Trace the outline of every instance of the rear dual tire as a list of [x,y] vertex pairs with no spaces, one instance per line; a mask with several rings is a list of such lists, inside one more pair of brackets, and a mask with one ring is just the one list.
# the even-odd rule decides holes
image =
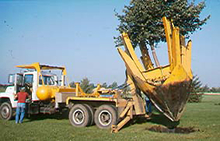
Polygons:
[[118,116],[117,111],[115,106],[111,105],[102,105],[95,111],[95,115],[93,109],[90,105],[84,104],[75,104],[71,109],[69,113],[69,119],[71,124],[76,127],[84,127],[89,126],[93,124],[94,121],[96,125],[96,126],[101,129],[107,129],[111,128],[112,125],[116,125],[117,124]]
[[98,128],[103,129],[107,129],[111,128],[112,125],[116,125],[117,123],[118,117],[115,106],[111,105],[103,105],[101,106],[96,110],[95,115],[95,123]]
[[69,113],[69,119],[71,124],[76,127],[85,127],[91,125],[93,122],[93,117],[92,119],[93,115],[92,109],[89,105],[83,104],[78,104],[74,105],[71,109]]

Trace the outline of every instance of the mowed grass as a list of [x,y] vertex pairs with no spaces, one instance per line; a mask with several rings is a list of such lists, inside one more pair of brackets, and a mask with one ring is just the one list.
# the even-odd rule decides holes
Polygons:
[[98,141],[119,140],[123,141],[132,140],[159,140],[157,141],[166,140],[199,140],[197,141],[205,140],[209,140],[211,141],[216,140],[220,140],[220,96],[204,96],[202,103],[187,103],[186,110],[183,115],[180,122],[179,127],[193,127],[196,131],[189,134],[163,133],[153,132],[146,129],[155,126],[169,126],[169,121],[163,115],[159,115],[153,116],[151,121],[147,121],[143,118],[137,118],[132,121],[128,124],[121,130],[117,133],[110,133],[110,130],[105,130],[99,129],[95,126],[88,127],[84,128],[75,128],[71,126],[67,118],[59,118],[59,116],[51,115],[52,116],[44,115],[39,115],[31,119],[25,119],[23,124],[15,124],[14,120],[8,121],[4,121],[0,120],[0,141],[9,140],[46,140],[44,141],[53,140],[68,140],[66,141],[74,140],[78,140],[82,141],[86,140],[93,141],[93,140]]

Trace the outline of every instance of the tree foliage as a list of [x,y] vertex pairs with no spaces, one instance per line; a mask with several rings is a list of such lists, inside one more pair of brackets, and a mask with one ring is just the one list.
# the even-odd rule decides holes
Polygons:
[[119,86],[118,85],[117,82],[114,82],[108,86],[108,88],[115,89]]
[[117,82],[113,82],[113,83],[109,85],[105,82],[100,86],[103,88],[107,88],[105,89],[109,88],[112,89],[116,89],[118,86]]
[[209,89],[209,92],[220,92],[220,87],[213,87]]
[[200,81],[198,76],[196,75],[194,76],[193,77],[192,82],[190,88],[191,86],[191,90],[188,102],[192,102],[190,103],[194,102],[196,103],[201,102],[202,98],[202,97],[204,90],[202,86],[202,82]]
[[85,93],[92,93],[94,88],[95,88],[94,84],[89,82],[91,81],[87,78],[83,78],[80,83],[80,87],[82,88]]
[[[83,78],[80,82],[80,86],[85,93],[92,93],[94,88],[95,88],[94,84],[90,82],[90,80],[86,77],[87,78]],[[76,86],[74,81],[70,83],[70,86],[75,88]]]
[[[135,47],[143,42],[151,46],[156,44],[161,41],[165,41],[165,37],[162,20],[161,20],[165,15],[168,19],[172,19],[173,23],[180,28],[180,33],[183,35],[189,36],[189,33],[192,33],[198,29],[201,29],[201,26],[205,24],[210,17],[210,15],[201,20],[200,15],[201,11],[205,8],[205,2],[203,1],[195,5],[194,0],[192,0],[189,4],[188,0],[132,0],[129,6],[125,6],[123,10],[123,14],[121,15],[117,13],[116,14],[120,22],[120,24],[117,29],[120,33],[127,32],[134,46]],[[116,36],[116,44],[121,46],[121,38]]]
[[69,86],[73,88],[77,87],[76,86],[74,81],[73,81],[69,83]]
[[108,87],[107,83],[105,81],[101,86],[101,87],[106,88]]
[[[80,82],[80,86],[84,92],[88,93],[92,93],[93,91],[97,86],[96,86],[92,83],[90,81],[87,77],[85,78],[83,78]],[[103,88],[116,89],[118,86],[117,82],[113,82],[113,83],[109,85],[105,82],[100,86]],[[71,88],[72,87],[75,88],[76,86],[74,81],[73,81],[69,84]]]

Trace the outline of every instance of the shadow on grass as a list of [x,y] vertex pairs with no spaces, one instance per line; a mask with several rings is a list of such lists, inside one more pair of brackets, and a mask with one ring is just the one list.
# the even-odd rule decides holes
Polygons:
[[177,127],[173,129],[170,129],[166,127],[158,126],[153,126],[149,128],[146,128],[146,130],[153,131],[153,132],[166,133],[170,133],[185,134],[189,134],[195,132],[200,131],[200,130],[193,127]]
[[66,111],[62,113],[48,114],[44,114],[40,113],[42,114],[30,115],[26,115],[26,118],[30,120],[26,121],[27,122],[29,122],[38,120],[53,119],[61,120],[64,119],[68,119],[68,115],[69,113],[70,112]]
[[180,123],[180,121],[174,122],[173,122],[166,117],[162,114],[153,114],[150,119],[145,118],[147,117],[141,116],[137,116],[126,124],[123,128],[126,128],[132,125],[137,124],[142,124],[147,122],[156,124],[165,126],[166,127],[169,129],[172,129],[177,127]]
[[[142,116],[136,116],[126,124],[123,128],[126,128],[132,125],[137,124],[142,124],[147,122],[156,124],[165,126],[166,127],[170,129],[172,129],[178,126],[179,124],[179,122],[173,122],[171,121],[166,117],[162,114],[160,113],[156,113],[158,114],[153,114],[151,117],[151,119],[147,119],[146,117]],[[25,117],[29,119],[24,122],[29,122],[38,120],[53,119],[61,120],[64,119],[68,119],[68,117],[69,111],[67,110],[62,113],[48,114],[44,114],[30,115],[30,117],[27,116]]]
[[180,121],[174,121],[174,122],[170,120],[165,116],[162,114],[156,114],[152,116],[152,118],[150,122],[158,124],[163,125],[170,129],[176,128],[180,123]]

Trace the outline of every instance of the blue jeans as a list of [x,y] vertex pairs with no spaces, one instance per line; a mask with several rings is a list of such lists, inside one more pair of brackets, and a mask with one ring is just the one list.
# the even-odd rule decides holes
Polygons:
[[146,108],[145,106],[146,110],[146,113],[151,113],[152,111],[152,107],[151,109],[152,105],[152,104],[150,100],[146,100]]
[[[25,112],[25,106],[26,108],[25,103],[17,103],[16,114],[16,118],[15,116],[16,123],[20,123],[18,122],[22,123],[24,118]],[[19,119],[20,116],[20,121]]]

